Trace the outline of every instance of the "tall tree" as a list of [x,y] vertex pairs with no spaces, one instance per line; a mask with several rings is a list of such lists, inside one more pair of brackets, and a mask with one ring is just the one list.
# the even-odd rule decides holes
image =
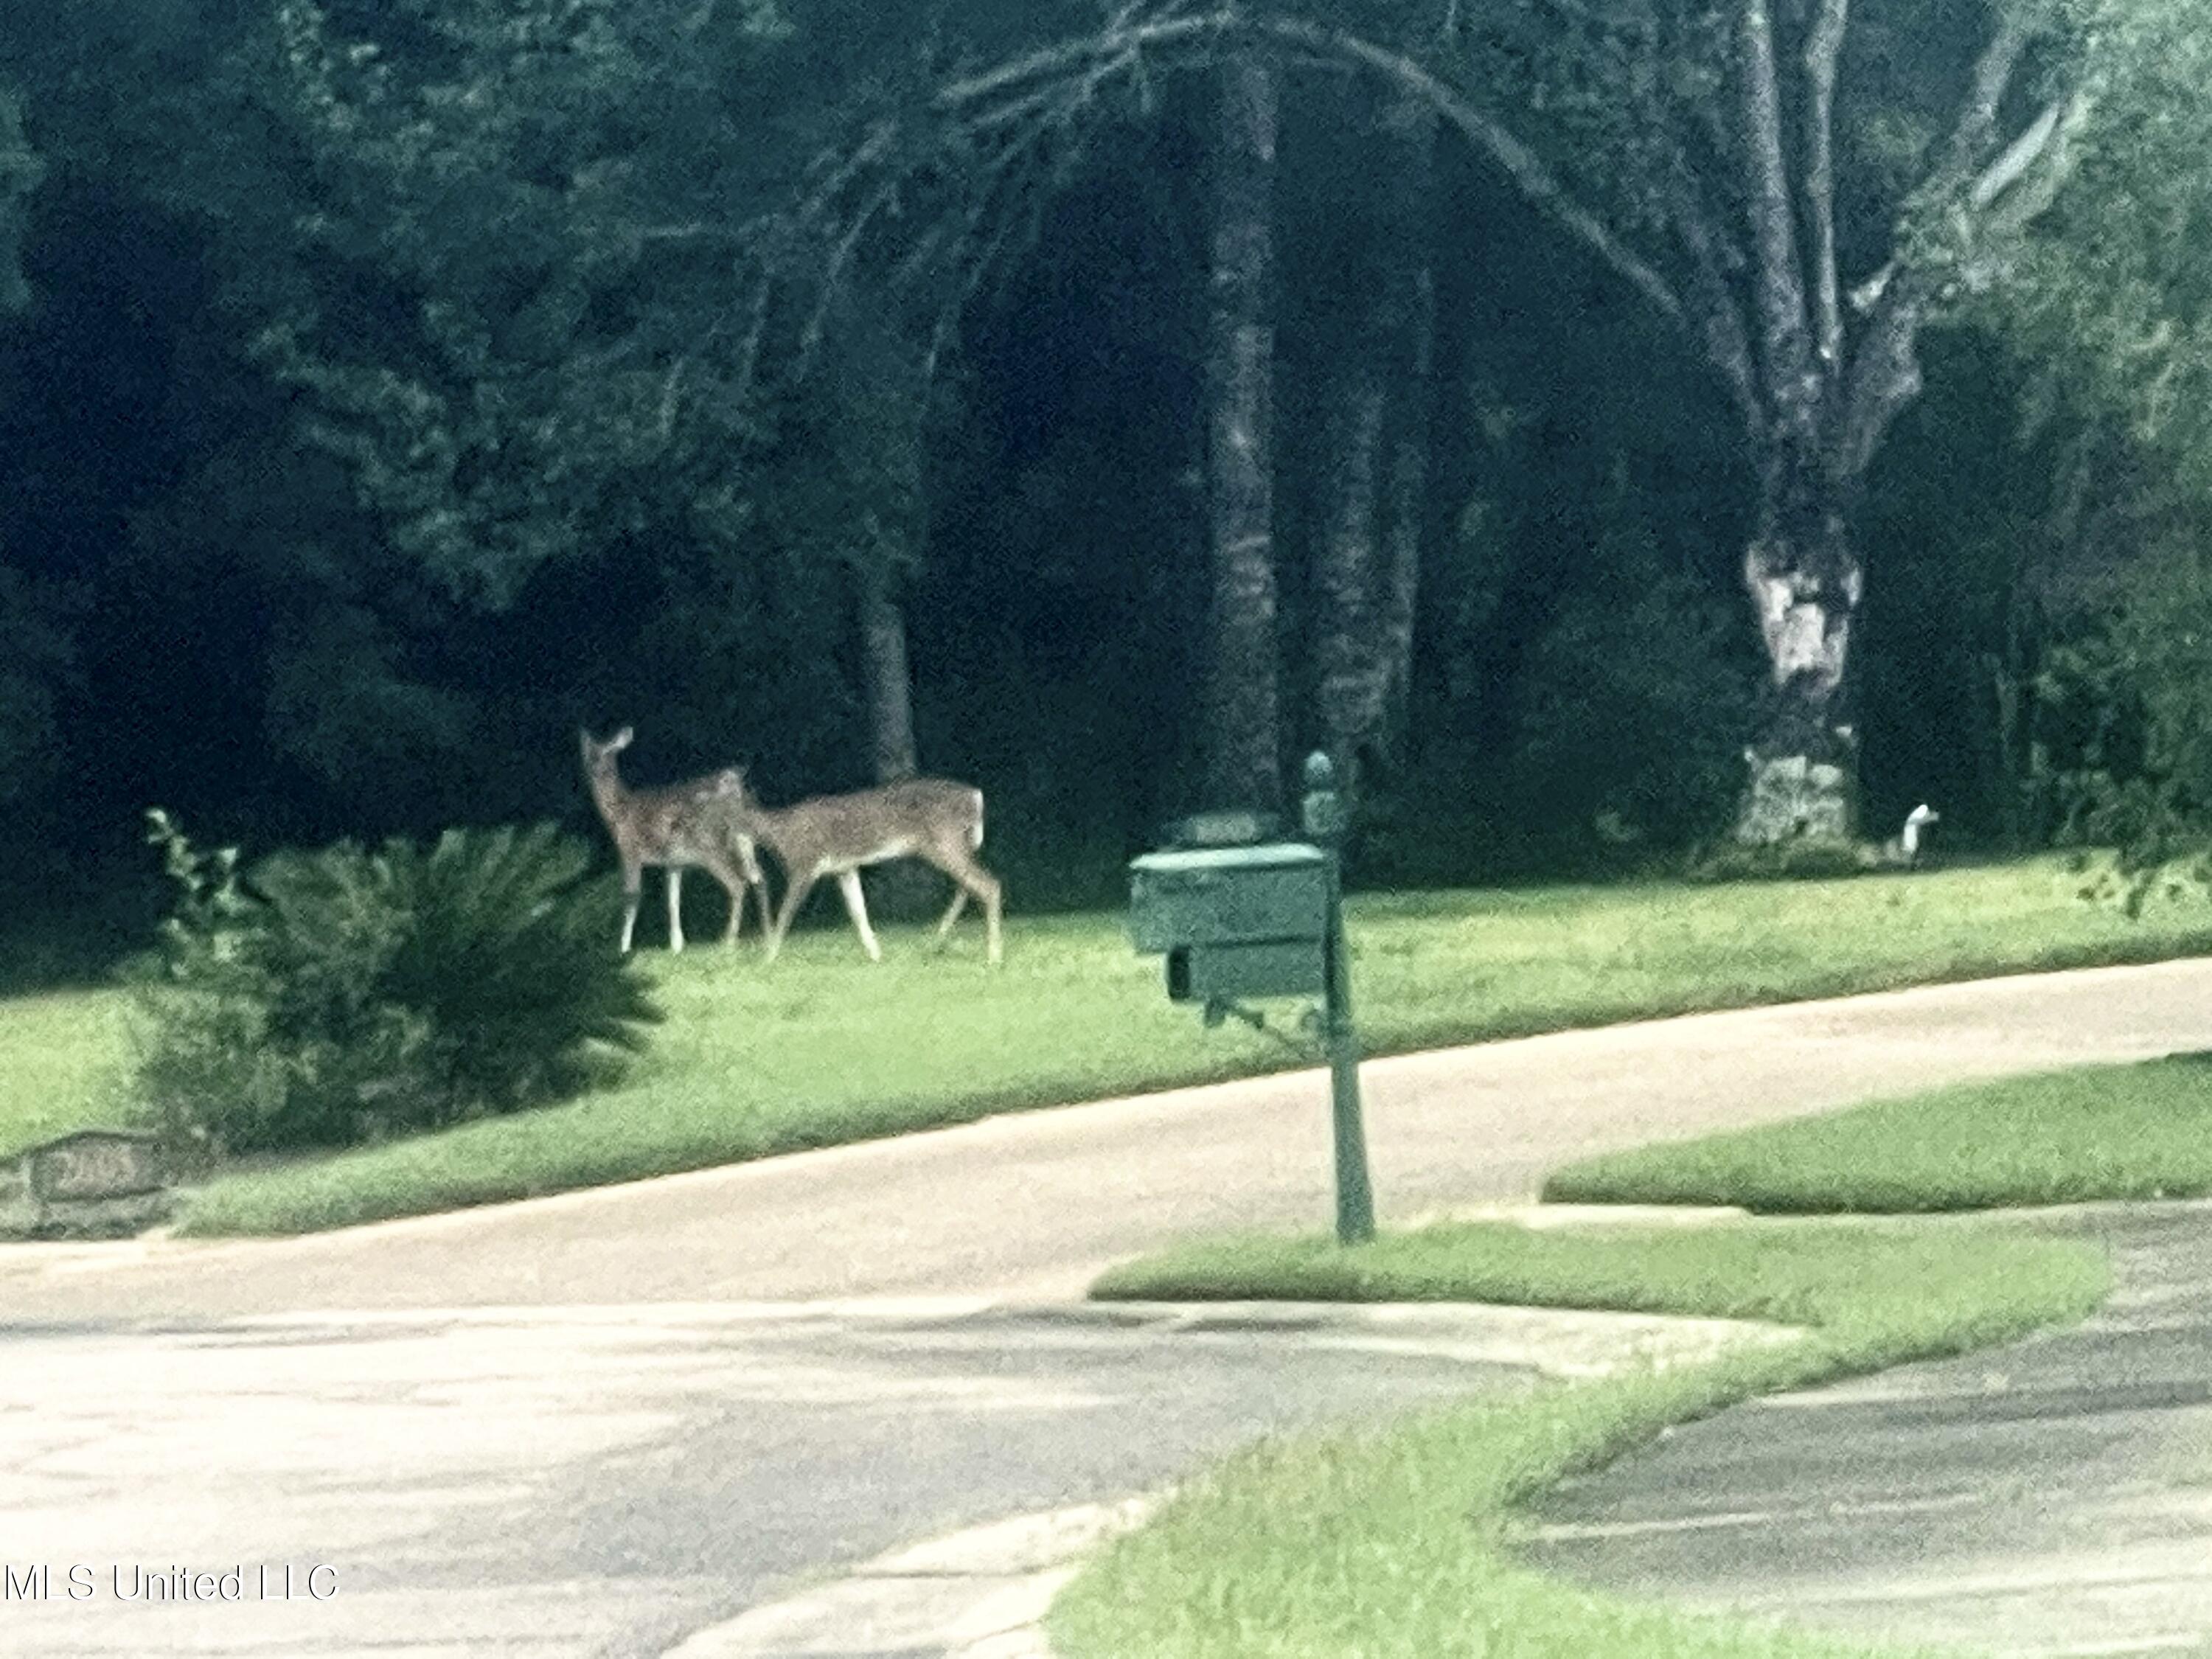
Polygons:
[[[1175,64],[1234,62],[1262,43],[1291,64],[1322,62],[1374,73],[1425,102],[1544,214],[1680,332],[1734,409],[1754,501],[1741,575],[1768,663],[1770,684],[1736,833],[1749,842],[1849,830],[1857,761],[1850,690],[1850,642],[1865,579],[1852,523],[1869,466],[1897,416],[1920,392],[1920,333],[1962,293],[2001,280],[2067,173],[2068,140],[2084,108],[2069,20],[2055,3],[2021,0],[1936,14],[1899,0],[1853,12],[1850,0],[1644,0],[1601,11],[1565,5],[1455,9],[1441,43],[1426,17],[1382,0],[1346,0],[1323,11],[1124,15],[1106,28],[942,86],[933,109],[975,137],[1000,130],[1011,101]],[[1852,43],[1859,43],[1849,106],[1838,104]]]
[[[1355,794],[1367,761],[1382,750],[1409,688],[1428,470],[1430,367],[1433,347],[1433,273],[1429,264],[1429,179],[1435,119],[1429,109],[1397,95],[1361,99],[1357,123],[1380,141],[1376,152],[1363,153],[1351,186],[1374,198],[1368,211],[1338,211],[1339,234],[1353,244],[1330,263],[1340,287],[1319,331],[1339,341],[1323,373],[1329,380],[1320,467],[1326,499],[1316,558],[1313,627],[1321,732],[1345,789]],[[1387,176],[1380,191],[1371,191],[1372,168],[1379,159]]]
[[1422,551],[1427,526],[1436,322],[1435,276],[1428,198],[1433,183],[1437,123],[1432,111],[1419,100],[1401,94],[1388,119],[1400,154],[1390,172],[1393,247],[1384,312],[1404,353],[1389,430],[1383,518],[1387,558],[1387,590],[1381,624],[1386,672],[1384,716],[1387,733],[1402,738],[1412,690]]
[[1233,52],[1222,67],[1215,131],[1211,319],[1208,348],[1210,543],[1213,594],[1199,725],[1201,795],[1208,805],[1275,807],[1281,799],[1277,581],[1273,519],[1274,220],[1278,88],[1274,66],[1262,52]]

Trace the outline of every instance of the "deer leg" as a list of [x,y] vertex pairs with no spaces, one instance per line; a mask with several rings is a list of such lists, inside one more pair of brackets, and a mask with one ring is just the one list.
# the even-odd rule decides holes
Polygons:
[[641,866],[626,861],[622,867],[625,907],[620,944],[620,952],[625,956],[632,951],[635,927],[641,896]]
[[940,848],[938,856],[930,860],[956,883],[958,890],[939,929],[941,938],[951,926],[971,893],[984,906],[987,924],[987,952],[989,961],[997,964],[1002,958],[1000,935],[1001,886],[998,880],[971,857],[966,848],[956,845]]
[[706,866],[710,874],[725,890],[730,901],[730,912],[724,936],[724,944],[734,946],[739,937],[748,889],[747,884],[741,873],[726,864],[718,861]]
[[941,919],[935,932],[940,940],[947,935],[964,908],[970,896],[966,886],[956,879],[954,893],[950,905]]
[[737,843],[738,872],[748,890],[756,891],[763,936],[769,932],[771,925],[770,907],[768,887],[753,842],[750,838],[740,837]]
[[878,962],[882,959],[879,944],[871,927],[866,913],[860,875],[857,870],[848,870],[839,873],[836,878],[847,908],[859,934],[863,946],[871,960]]
[[[769,939],[767,960],[772,963],[780,952],[782,944],[799,906],[818,878],[819,871],[811,871],[802,877],[793,872],[798,866],[792,866],[784,902],[779,913]],[[763,907],[766,902],[763,884]]]
[[681,952],[684,945],[681,923],[680,900],[683,866],[671,865],[666,869],[666,886],[670,943],[671,952]]

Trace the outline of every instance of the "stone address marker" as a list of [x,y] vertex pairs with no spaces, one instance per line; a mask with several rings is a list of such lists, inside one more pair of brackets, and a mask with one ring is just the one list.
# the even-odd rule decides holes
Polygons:
[[76,1131],[26,1152],[0,1167],[0,1236],[37,1237],[112,1237],[136,1232],[166,1216],[170,1200],[166,1170],[154,1137],[143,1133],[94,1128]]

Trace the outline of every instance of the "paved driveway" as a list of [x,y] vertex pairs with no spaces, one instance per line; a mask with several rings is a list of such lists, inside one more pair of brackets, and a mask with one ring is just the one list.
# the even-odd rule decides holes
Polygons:
[[[167,1318],[293,1310],[773,1299],[952,1293],[1047,1301],[1078,1297],[1100,1267],[1177,1235],[1244,1225],[1328,1226],[1331,1212],[1326,1073],[1310,1072],[997,1118],[951,1130],[294,1241],[123,1248],[75,1255],[0,1247],[0,1319]],[[1547,1170],[1584,1152],[1779,1118],[1956,1079],[2212,1046],[2212,960],[1983,981],[1850,1000],[1687,1018],[1373,1061],[1364,1069],[1377,1206],[1385,1225],[1448,1208],[1531,1195]]]
[[2212,1206],[2201,1203],[2087,1207],[2064,1222],[2108,1245],[2118,1284],[2109,1304],[2081,1325],[1951,1361],[1905,1367],[1832,1388],[1772,1396],[1675,1430],[1606,1469],[1565,1481],[1538,1505],[1530,1553],[1540,1564],[1572,1577],[1644,1595],[1831,1626],[1904,1644],[1937,1641],[2016,1658],[2212,1654]]
[[1605,1315],[1352,1310],[1022,1309],[944,1301],[289,1315],[167,1328],[18,1331],[0,1342],[0,1654],[137,1659],[167,1653],[465,1659],[465,1656],[650,1656],[818,1573],[928,1534],[1153,1488],[1260,1434],[1372,1416],[1712,1340],[1723,1327]]

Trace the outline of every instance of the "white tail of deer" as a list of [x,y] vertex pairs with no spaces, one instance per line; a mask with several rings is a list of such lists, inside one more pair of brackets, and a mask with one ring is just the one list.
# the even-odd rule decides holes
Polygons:
[[1001,884],[975,857],[983,838],[984,798],[980,789],[956,781],[926,778],[904,781],[854,793],[812,799],[779,810],[762,807],[740,784],[737,826],[776,854],[787,874],[787,891],[769,935],[768,955],[773,961],[800,905],[817,882],[827,875],[836,878],[863,947],[872,960],[881,960],[880,946],[868,921],[860,874],[862,867],[904,857],[921,859],[952,879],[957,890],[936,931],[940,939],[948,933],[972,895],[985,911],[988,959],[1001,961]]
[[732,828],[732,817],[742,798],[742,776],[733,769],[666,787],[631,791],[619,777],[617,757],[634,738],[627,726],[603,744],[580,732],[583,761],[594,803],[615,843],[622,871],[626,907],[619,947],[625,955],[632,947],[645,866],[665,868],[671,951],[684,949],[680,915],[681,878],[686,867],[702,867],[726,890],[732,908],[724,940],[734,945],[740,933],[747,888],[757,889],[763,932],[768,928],[769,901],[750,837]]

